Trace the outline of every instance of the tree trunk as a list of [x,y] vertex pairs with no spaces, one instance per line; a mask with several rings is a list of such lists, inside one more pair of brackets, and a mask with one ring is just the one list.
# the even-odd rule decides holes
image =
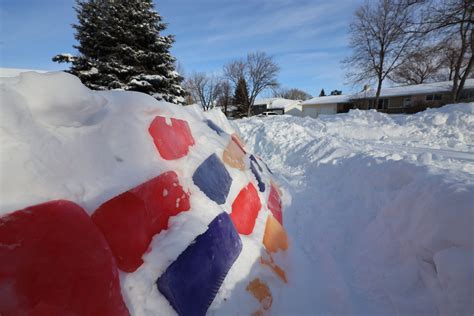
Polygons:
[[378,82],[377,87],[376,94],[374,102],[374,106],[376,110],[378,110],[378,106],[381,90],[383,80],[380,78],[378,78]]
[[461,95],[465,82],[469,75],[472,69],[474,62],[474,31],[471,30],[470,42],[471,50],[471,56],[468,64],[461,78],[457,88],[456,94],[454,100],[455,102],[459,102]]

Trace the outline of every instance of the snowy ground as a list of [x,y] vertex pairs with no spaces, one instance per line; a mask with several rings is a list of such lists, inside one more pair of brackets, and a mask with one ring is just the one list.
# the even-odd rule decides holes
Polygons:
[[448,106],[409,116],[402,115],[390,116],[372,111],[355,111],[334,116],[322,116],[318,119],[283,116],[245,119],[234,121],[248,147],[263,158],[286,185],[288,206],[285,210],[284,219],[292,240],[291,255],[293,262],[290,284],[273,310],[278,314],[298,314],[421,315],[472,315],[474,311],[474,160],[474,103]]

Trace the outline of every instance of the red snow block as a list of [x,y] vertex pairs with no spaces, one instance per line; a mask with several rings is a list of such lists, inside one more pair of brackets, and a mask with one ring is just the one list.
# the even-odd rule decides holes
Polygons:
[[0,315],[130,315],[122,297],[117,268],[111,251],[103,236],[81,207],[71,202],[58,200],[26,208],[0,218]]
[[187,155],[189,150],[189,147],[195,144],[194,140],[187,122],[182,120],[157,116],[150,125],[149,132],[162,158],[166,160],[172,160],[181,158]]
[[282,210],[282,204],[279,193],[272,183],[269,195],[268,203],[268,207],[274,216],[278,221],[279,223],[283,225]]
[[169,217],[174,216],[182,212],[190,209],[189,193],[185,192],[179,182],[177,174],[173,171],[169,171],[144,183],[129,191],[144,201],[147,211],[147,216],[149,223],[151,233],[154,235],[168,228],[168,223]]
[[107,240],[121,270],[128,272],[133,272],[143,263],[142,256],[147,250],[154,235],[168,228],[168,221],[170,217],[178,214],[183,211],[190,210],[189,196],[180,185],[176,173],[171,171],[154,178],[128,191],[117,196],[101,205],[92,215],[92,219],[102,232]]
[[245,148],[244,143],[241,139],[237,134],[233,134],[232,133],[231,138],[240,148],[244,153],[245,155],[246,153],[246,152]]
[[253,184],[249,183],[246,187],[242,189],[234,201],[232,205],[232,210],[231,217],[234,224],[237,230],[240,234],[249,235],[253,231],[258,213],[261,208],[261,203],[257,192]]

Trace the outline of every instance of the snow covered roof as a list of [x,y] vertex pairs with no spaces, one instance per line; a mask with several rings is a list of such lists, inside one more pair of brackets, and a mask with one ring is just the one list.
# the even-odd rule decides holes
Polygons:
[[[433,93],[446,92],[450,92],[452,88],[452,81],[443,81],[445,82],[440,82],[421,84],[400,86],[396,87],[382,88],[380,96],[384,97],[403,96]],[[470,89],[474,88],[474,79],[467,79],[464,86],[464,89]],[[375,95],[375,89],[373,89],[369,92],[368,96],[371,96]]]
[[279,109],[284,108],[284,109],[296,106],[301,104],[301,100],[293,100],[281,98],[265,98],[267,99],[263,99],[255,100],[254,105],[267,105],[267,109]]
[[305,105],[315,105],[322,104],[345,103],[350,102],[351,96],[352,95],[329,95],[331,96],[316,97],[309,100],[303,102],[302,104]]
[[[452,81],[443,81],[445,82],[440,82],[421,84],[382,88],[380,96],[383,97],[408,96],[422,94],[437,93],[450,92],[452,88]],[[317,97],[313,98],[302,103],[304,105],[336,104],[339,103],[348,103],[352,99],[357,99],[370,98],[375,96],[375,89],[370,89],[369,91],[352,94],[331,96]],[[467,79],[464,86],[464,89],[474,89],[474,79]]]

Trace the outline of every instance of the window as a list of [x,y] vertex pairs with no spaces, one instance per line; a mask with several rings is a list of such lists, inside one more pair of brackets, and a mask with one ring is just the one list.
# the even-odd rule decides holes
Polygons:
[[386,109],[388,108],[389,100],[388,98],[383,98],[378,100],[378,109]]
[[442,100],[442,95],[440,94],[429,94],[431,95],[426,95],[426,101],[437,101]]
[[403,100],[403,107],[411,107],[412,105],[412,98],[410,97],[405,97]]
[[474,90],[463,90],[460,96],[460,100],[474,99]]

